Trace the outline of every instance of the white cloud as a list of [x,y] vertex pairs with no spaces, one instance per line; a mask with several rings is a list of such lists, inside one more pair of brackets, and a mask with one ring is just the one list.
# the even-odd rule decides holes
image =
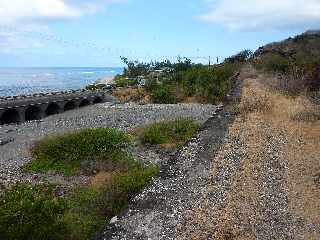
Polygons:
[[129,0],[0,0],[0,52],[4,52],[8,53],[18,50],[44,48],[46,45],[46,41],[39,34],[51,35],[48,25],[48,21],[59,21],[69,19],[78,18],[89,14],[93,14],[104,9],[107,5],[117,3],[125,2]]
[[303,28],[320,28],[320,0],[207,0],[210,9],[207,13],[200,16],[200,19],[209,22],[217,24],[221,24],[225,27],[232,30],[282,29]]
[[[22,34],[20,33],[22,32],[17,32],[10,29],[2,29],[1,27],[0,32],[0,52],[7,53],[7,54],[12,53],[23,50],[33,49],[37,49],[46,47],[46,42],[40,39],[34,39]],[[36,31],[38,31],[42,30],[43,32],[47,29],[43,28],[41,28]]]
[[80,17],[84,15],[89,14],[95,13],[104,8],[107,4],[121,2],[125,1],[123,0],[58,0],[0,0],[0,17],[1,15],[0,23],[6,23],[4,24],[28,21],[51,20],[56,20]]

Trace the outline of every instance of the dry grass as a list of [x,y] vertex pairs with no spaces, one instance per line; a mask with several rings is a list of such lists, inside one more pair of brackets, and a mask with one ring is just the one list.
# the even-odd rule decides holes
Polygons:
[[122,103],[133,102],[139,102],[145,104],[151,103],[151,97],[150,97],[145,89],[141,87],[129,87],[127,88],[118,88],[113,91],[113,95]]
[[[256,228],[264,218],[259,197],[264,180],[263,168],[265,161],[271,154],[265,146],[272,141],[272,137],[286,139],[282,144],[276,145],[279,157],[288,165],[283,182],[289,201],[289,207],[291,214],[300,217],[307,223],[320,227],[320,135],[319,106],[314,105],[303,95],[293,98],[271,90],[264,84],[266,80],[264,75],[242,75],[244,82],[242,99],[239,105],[239,115],[229,130],[228,141],[216,157],[214,161],[213,178],[219,175],[224,167],[232,165],[231,156],[237,146],[243,151],[241,168],[232,176],[233,181],[225,203],[222,208],[211,203],[206,196],[202,207],[191,212],[186,226],[181,228],[183,233],[181,239],[257,239]],[[310,232],[306,229],[301,229],[299,235],[306,239],[320,239],[319,233]],[[207,192],[215,192],[217,187],[213,184]]]
[[98,190],[102,187],[106,185],[106,183],[110,182],[112,179],[116,174],[115,172],[99,172],[99,173],[95,175],[92,179],[90,184],[92,188]]
[[[287,184],[291,209],[299,216],[303,216],[306,221],[310,223],[315,223],[319,221],[320,211],[320,189],[315,180],[320,173],[320,114],[319,107],[311,103],[308,98],[302,95],[294,98],[270,91],[262,85],[259,86],[259,78],[256,84],[249,83],[244,89],[244,101],[251,106],[255,106],[258,113],[257,118],[247,129],[252,131],[254,128],[253,124],[257,123],[261,121],[270,125],[268,129],[273,134],[284,134],[287,139],[287,143],[284,147],[284,152],[283,159],[288,162],[288,169]],[[262,130],[258,128],[253,131],[253,135],[257,137],[251,142],[249,138],[248,145],[252,147],[254,143],[263,144],[262,140],[265,134],[258,134]],[[248,174],[254,177],[254,171],[249,169]],[[257,99],[262,99],[256,105]],[[257,160],[254,166],[258,167]],[[248,118],[252,120],[253,114]],[[250,188],[245,192],[250,193]],[[261,159],[257,155],[256,160]],[[248,183],[247,178],[244,183]],[[244,164],[248,163],[245,160]]]

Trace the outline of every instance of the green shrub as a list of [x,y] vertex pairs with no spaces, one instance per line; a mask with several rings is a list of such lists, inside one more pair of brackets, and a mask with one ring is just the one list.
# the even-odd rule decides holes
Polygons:
[[262,57],[257,63],[256,66],[257,68],[266,71],[273,72],[277,72],[284,73],[288,71],[290,67],[290,61],[286,58],[282,56],[277,54],[270,53],[263,56]]
[[120,75],[116,75],[114,79],[114,84],[115,82],[116,87],[124,87],[128,86],[128,82],[125,78],[124,76]]
[[247,49],[248,50],[244,50],[235,55],[232,56],[226,59],[225,62],[230,63],[244,63],[249,61],[252,60],[253,56],[253,52],[252,51]]
[[17,185],[0,196],[0,239],[13,240],[54,240],[65,239],[65,235],[67,231],[65,224],[62,220],[63,214],[67,207],[65,200],[55,197],[53,186],[47,185],[41,185],[34,187],[23,185]]
[[142,131],[140,138],[142,142],[154,145],[171,144],[178,145],[183,144],[191,138],[195,134],[199,127],[193,120],[187,119],[179,119],[171,121],[166,121],[152,124],[144,128]]
[[73,133],[66,134],[58,136],[48,137],[38,142],[32,151],[32,155],[36,159],[24,167],[27,170],[38,172],[45,172],[51,170],[62,172],[68,175],[73,174],[81,170],[81,162],[94,159],[108,161],[119,161],[122,159],[127,159],[131,157],[124,152],[123,148],[130,140],[129,136],[123,132],[113,129],[105,129],[102,128],[98,129],[88,129]]
[[62,239],[83,240],[92,239],[95,235],[106,223],[110,218],[116,215],[126,207],[130,199],[151,181],[152,178],[159,170],[157,166],[151,165],[147,167],[143,167],[136,165],[127,172],[115,174],[115,176],[110,182],[106,182],[103,186],[97,189],[90,186],[84,187],[80,187],[64,197],[56,197],[54,193],[54,188],[49,185],[40,185],[33,187],[26,185],[18,185],[10,190],[5,192],[0,198],[0,239],[13,240],[57,240]]
[[87,239],[91,239],[105,224],[107,220],[116,215],[126,207],[130,199],[151,181],[152,177],[158,172],[158,167],[153,165],[146,168],[138,167],[133,168],[129,172],[117,175],[111,181],[107,183],[99,189],[95,189],[88,187],[78,189],[69,197],[69,203],[71,207],[64,215],[64,221],[68,229],[70,229],[69,238],[78,240]]
[[[201,64],[193,64],[190,59],[179,57],[176,63],[172,63],[168,60],[163,62],[152,62],[148,64],[135,61],[129,61],[125,57],[124,60],[128,67],[125,70],[123,76],[129,77],[138,73],[145,76],[146,80],[145,88],[150,94],[154,103],[167,104],[173,104],[179,101],[183,101],[190,97],[195,99],[199,99],[202,102],[215,103],[222,100],[230,88],[231,84],[230,78],[242,64],[248,61],[252,58],[252,52],[249,50],[245,50],[232,58],[219,65],[210,66]],[[154,70],[163,70],[159,73]]]
[[94,91],[98,90],[98,87],[94,84],[93,84],[86,86],[85,89],[90,91]]
[[177,101],[176,97],[173,92],[173,90],[171,86],[167,86],[159,85],[161,86],[157,86],[152,92],[152,99],[154,103],[159,104],[175,104]]

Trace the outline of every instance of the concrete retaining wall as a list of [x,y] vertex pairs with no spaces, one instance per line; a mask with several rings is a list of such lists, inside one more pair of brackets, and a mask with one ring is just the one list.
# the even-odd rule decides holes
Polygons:
[[38,120],[43,118],[54,114],[58,114],[63,112],[81,107],[87,106],[93,104],[112,101],[114,99],[112,97],[108,96],[103,92],[92,92],[86,91],[84,92],[75,92],[55,94],[48,94],[36,95],[32,97],[15,97],[3,99],[0,100],[0,124],[22,123],[22,122],[34,120]]

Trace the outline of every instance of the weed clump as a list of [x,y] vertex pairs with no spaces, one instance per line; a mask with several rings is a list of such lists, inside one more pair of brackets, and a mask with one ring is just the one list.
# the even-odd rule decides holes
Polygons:
[[159,170],[157,166],[153,165],[144,166],[125,150],[126,145],[130,143],[130,136],[114,129],[87,129],[79,132],[45,138],[36,145],[32,150],[35,160],[26,166],[25,169],[39,172],[56,171],[67,174],[75,174],[79,171],[84,172],[84,165],[94,165],[95,171],[87,172],[91,175],[98,173],[93,179],[92,183],[75,187],[63,195],[59,194],[59,186],[54,186],[47,184],[41,184],[33,187],[28,185],[18,185],[4,192],[0,197],[0,239],[17,240],[23,239],[30,240],[61,240],[65,239],[80,240],[92,239],[110,219],[124,209],[131,198],[150,182]]
[[10,240],[18,240],[22,239],[27,240],[41,239],[52,240],[61,240],[65,239],[65,235],[67,230],[63,218],[63,214],[67,207],[67,203],[64,199],[55,197],[54,187],[49,185],[40,185],[35,187],[19,184],[6,192],[0,196],[0,238]]
[[92,186],[80,187],[67,195],[63,197],[56,196],[55,191],[55,186],[44,184],[33,187],[28,185],[18,185],[7,191],[0,197],[0,238],[10,240],[62,240],[66,239],[79,240],[91,239],[111,218],[119,213],[122,209],[126,207],[131,197],[150,182],[152,178],[158,171],[158,167],[151,165],[147,167],[137,166],[129,171],[116,174],[110,179],[98,188],[93,188]]
[[193,136],[199,128],[199,125],[190,119],[179,119],[171,121],[165,121],[152,124],[148,126],[143,129],[141,135],[140,133],[140,138],[142,142],[153,145],[174,145],[176,146],[184,144],[187,141]]
[[70,175],[82,171],[81,166],[84,162],[95,160],[95,162],[116,162],[127,160],[131,157],[124,151],[124,146],[130,142],[130,137],[123,132],[118,131],[114,129],[105,129],[101,128],[99,129],[90,129],[82,130],[78,132],[55,136],[48,137],[38,142],[32,150],[32,155],[36,159],[24,167],[26,170],[38,172],[46,172],[50,170],[65,173],[63,174]]

